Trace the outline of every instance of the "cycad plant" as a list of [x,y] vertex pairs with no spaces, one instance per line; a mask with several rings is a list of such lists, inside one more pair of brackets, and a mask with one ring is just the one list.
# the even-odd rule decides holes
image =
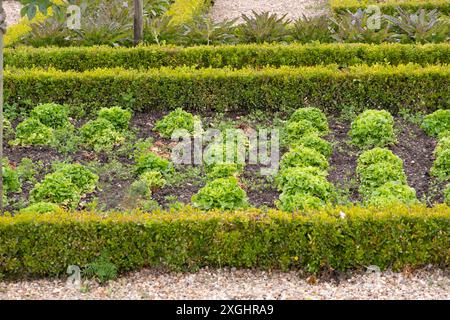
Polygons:
[[401,42],[408,42],[424,43],[431,42],[441,42],[449,40],[450,30],[450,23],[448,19],[440,18],[440,14],[436,9],[429,11],[424,9],[420,9],[415,13],[409,13],[401,8],[397,7],[398,16],[394,17],[389,15],[384,16],[394,27],[397,32],[401,34]]
[[253,42],[257,43],[272,42],[277,42],[285,40],[288,34],[288,26],[291,21],[286,18],[286,14],[280,17],[273,13],[267,12],[258,13],[252,10],[252,16],[242,15],[244,22],[238,29],[240,41],[249,43]]
[[382,20],[382,16],[377,17],[381,20],[378,26],[375,24],[373,19],[377,19],[374,15],[368,14],[365,10],[359,9],[354,13],[348,10],[344,13],[338,14],[337,16],[329,18],[331,29],[333,39],[338,42],[355,43],[353,42],[374,43],[379,44],[386,41],[394,41],[396,35],[390,30],[390,25]]
[[328,17],[324,15],[309,18],[304,15],[301,19],[296,20],[293,25],[291,32],[292,37],[296,40],[300,42],[305,43],[316,41],[323,43],[328,43],[334,41],[331,35]]
[[182,41],[186,44],[210,45],[232,43],[236,43],[236,35],[234,34],[235,26],[237,19],[218,22],[213,21],[210,15],[206,14],[204,15],[199,15],[195,17],[189,22],[183,25]]

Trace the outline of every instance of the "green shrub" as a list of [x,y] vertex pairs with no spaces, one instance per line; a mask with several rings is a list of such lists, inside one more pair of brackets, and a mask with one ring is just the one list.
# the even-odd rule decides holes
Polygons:
[[450,206],[450,184],[448,184],[444,191],[444,200],[447,205]]
[[241,174],[243,170],[243,166],[233,163],[220,163],[212,166],[213,167],[208,168],[206,174],[208,179],[210,180],[214,180],[219,178],[236,177]]
[[171,23],[175,25],[181,25],[189,22],[196,16],[200,14],[208,8],[210,1],[208,0],[175,0],[168,10],[165,14],[171,18]]
[[329,166],[327,159],[323,155],[317,151],[313,149],[301,146],[301,147],[292,148],[291,150],[283,155],[280,166],[282,170],[287,168],[294,167],[310,167],[308,166],[316,167],[322,170],[327,170]]
[[438,136],[446,131],[450,131],[450,110],[441,109],[434,112],[434,113],[427,115],[424,119],[422,124],[422,128],[428,135],[433,136]]
[[211,211],[207,213],[186,206],[177,211],[148,213],[139,211],[123,213],[82,212],[52,213],[34,216],[22,215],[0,217],[0,241],[1,245],[0,270],[6,277],[52,277],[64,275],[68,265],[74,264],[82,266],[92,262],[104,252],[108,252],[108,261],[116,266],[119,273],[144,268],[168,268],[172,270],[194,270],[206,266],[213,268],[256,268],[266,270],[303,270],[316,273],[325,270],[358,270],[363,266],[376,265],[382,270],[401,270],[405,267],[415,268],[425,265],[447,265],[449,257],[448,244],[448,232],[450,225],[450,206],[440,205],[428,209],[425,205],[405,206],[397,205],[386,208],[346,206],[299,214],[269,210],[249,209],[225,214],[221,211]]
[[227,178],[220,178],[207,183],[206,186],[199,190],[197,194],[193,196],[191,200],[194,206],[204,210],[216,209],[231,210],[247,207],[248,205],[248,201],[246,193],[239,185],[237,179],[233,177],[229,177]]
[[47,104],[42,104],[35,107],[31,112],[31,117],[36,119],[46,126],[51,128],[56,129],[67,126],[70,122],[69,121],[69,108],[66,106],[53,103],[45,103]]
[[429,0],[425,1],[417,0],[389,0],[385,1],[373,0],[331,0],[330,3],[332,10],[337,13],[346,12],[347,10],[354,11],[360,8],[364,8],[370,5],[374,5],[378,6],[383,14],[394,14],[397,12],[397,8],[399,7],[409,12],[416,12],[418,9],[423,8],[429,10],[436,9],[442,13],[447,15],[450,14],[450,4],[445,0]]
[[416,191],[412,188],[404,184],[395,181],[391,181],[374,190],[368,198],[367,203],[371,205],[380,206],[384,206],[391,205],[397,203],[412,204],[417,203]]
[[76,208],[81,199],[81,194],[76,184],[72,182],[71,178],[60,172],[55,172],[46,175],[42,182],[36,184],[30,193],[30,197],[31,203],[48,202],[62,205],[71,208]]
[[127,130],[129,125],[129,122],[132,116],[131,112],[129,111],[116,106],[117,107],[107,108],[101,108],[98,114],[98,119],[105,119],[109,121],[113,125],[116,130],[120,131]]
[[[9,67],[26,68],[53,68],[64,71],[73,70],[80,72],[100,68],[108,68],[121,67],[128,69],[145,69],[165,67],[171,67],[194,66],[200,68],[223,68],[227,66],[236,69],[248,67],[262,68],[268,66],[278,67],[283,66],[289,66],[293,67],[338,64],[347,66],[363,64],[387,64],[395,66],[401,64],[415,63],[423,66],[448,63],[448,58],[450,51],[448,44],[436,44],[418,45],[387,43],[376,45],[358,43],[348,44],[324,44],[322,39],[322,43],[300,44],[259,44],[179,47],[158,45],[133,47],[129,48],[123,47],[112,48],[108,46],[92,47],[70,47],[64,48],[52,47],[42,48],[20,47],[13,49],[5,49],[5,65]],[[314,36],[323,36],[312,29],[310,33]],[[324,36],[329,38],[328,24]],[[323,23],[324,17],[317,17],[319,23]],[[297,20],[296,25],[303,27]],[[304,32],[304,28],[296,32]]]
[[320,109],[312,107],[308,107],[302,108],[296,110],[291,116],[288,122],[288,126],[291,123],[297,123],[301,122],[305,120],[310,122],[311,125],[313,125],[319,135],[323,135],[329,132],[328,122],[326,116]]
[[18,211],[22,214],[42,214],[46,213],[57,212],[61,210],[61,209],[57,204],[46,202],[39,202],[32,204],[25,208]]
[[112,123],[108,120],[99,118],[95,120],[91,120],[81,127],[80,132],[81,140],[84,145],[92,149],[97,152],[106,151],[110,151],[117,145],[123,143],[125,139],[123,135],[117,131]]
[[194,125],[196,118],[192,114],[187,112],[180,108],[178,108],[171,112],[166,116],[155,124],[154,130],[161,134],[164,138],[170,138],[175,130],[185,129],[190,133],[194,133]]
[[51,143],[53,136],[53,130],[43,124],[38,120],[33,118],[29,118],[18,124],[16,131],[16,139],[10,142],[15,145],[27,146],[32,145],[48,145]]
[[165,174],[169,173],[173,171],[173,167],[172,163],[168,160],[161,157],[151,152],[147,152],[140,155],[135,159],[135,165],[134,169],[136,174],[140,175],[148,171],[157,171]]
[[302,146],[310,148],[315,150],[321,153],[324,157],[329,158],[332,154],[333,150],[332,149],[331,143],[321,138],[316,134],[315,133],[311,133],[302,137],[297,140],[292,142],[291,146],[295,148],[295,147]]
[[366,110],[357,117],[353,122],[349,134],[352,140],[352,143],[357,146],[362,148],[377,147],[382,147],[388,144],[393,144],[396,140],[394,132],[394,120],[392,116],[388,111],[382,110]]
[[303,106],[317,106],[330,113],[340,113],[343,105],[347,109],[357,112],[370,108],[383,108],[395,114],[406,105],[413,112],[432,112],[439,108],[448,108],[449,104],[448,93],[450,69],[442,65],[424,66],[410,64],[397,66],[379,65],[369,66],[365,65],[349,66],[344,73],[335,65],[293,68],[289,67],[278,68],[266,67],[258,69],[247,68],[236,70],[229,68],[217,69],[207,68],[199,69],[188,67],[151,69],[147,70],[99,69],[82,72],[33,69],[5,69],[5,94],[8,104],[25,108],[29,105],[26,101],[34,103],[52,101],[73,105],[81,111],[88,109],[92,112],[100,108],[123,103],[124,95],[116,94],[127,87],[133,99],[133,110],[143,110],[150,113],[156,110],[170,110],[180,107],[195,111],[239,111],[264,110],[290,112],[294,109]]
[[278,208],[283,211],[287,212],[306,211],[304,210],[319,209],[324,207],[325,203],[320,199],[316,197],[307,194],[299,193],[292,194],[288,193],[282,193],[279,199],[276,203],[277,207]]

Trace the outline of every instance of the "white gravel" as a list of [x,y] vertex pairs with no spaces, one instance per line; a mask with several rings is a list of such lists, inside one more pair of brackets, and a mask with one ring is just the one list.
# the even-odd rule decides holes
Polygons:
[[[211,10],[212,18],[216,21],[222,21],[228,19],[240,18],[244,14],[248,16],[252,14],[252,10],[259,13],[266,11],[276,14],[281,17],[282,15],[287,14],[287,18],[295,20],[304,16],[310,17],[325,14],[329,7],[328,0],[215,0],[214,4]],[[238,22],[243,20],[239,19]]]
[[20,14],[21,4],[17,1],[5,0],[7,1],[3,1],[3,7],[6,13],[6,17],[7,25],[8,26],[15,24],[17,24],[20,18]]
[[267,272],[251,270],[238,270],[232,269],[210,270],[206,268],[194,273],[171,273],[155,270],[145,270],[133,273],[101,286],[94,281],[84,281],[79,289],[68,285],[64,279],[56,279],[38,280],[26,282],[0,282],[0,300],[11,299],[150,299],[154,300],[181,299],[195,300],[200,299],[331,299],[435,299],[446,300],[450,299],[450,279],[448,271],[432,268],[400,273],[387,272],[379,273],[365,273],[355,274],[350,278],[339,283],[312,278],[300,277],[298,273]]

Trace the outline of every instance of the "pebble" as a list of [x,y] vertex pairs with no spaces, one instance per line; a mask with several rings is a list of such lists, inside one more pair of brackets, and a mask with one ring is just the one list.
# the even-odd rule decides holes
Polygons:
[[287,299],[311,300],[333,299],[337,300],[348,299],[405,299],[420,300],[424,299],[443,300],[450,300],[450,279],[448,270],[427,267],[423,269],[413,271],[406,276],[402,273],[396,273],[389,271],[378,273],[354,273],[351,278],[338,283],[317,278],[314,282],[308,281],[308,277],[300,277],[298,272],[263,271],[231,268],[227,269],[202,269],[195,273],[174,273],[151,269],[147,269],[125,275],[102,286],[91,280],[85,280],[80,288],[66,287],[66,279],[44,279],[28,281],[10,282],[0,282],[0,300],[46,299],[138,299],[161,300],[184,299],[194,300],[203,299]]

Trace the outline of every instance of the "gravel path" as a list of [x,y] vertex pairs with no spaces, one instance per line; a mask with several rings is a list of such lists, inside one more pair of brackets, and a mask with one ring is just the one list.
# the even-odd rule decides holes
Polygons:
[[20,14],[21,4],[17,1],[5,0],[7,1],[3,1],[3,7],[6,13],[7,17],[6,22],[7,20],[7,26],[14,25],[12,24],[17,24],[20,18]]
[[228,19],[240,18],[242,14],[251,15],[253,10],[259,13],[260,12],[268,11],[272,13],[275,13],[280,16],[287,14],[287,18],[294,20],[300,18],[304,15],[308,17],[324,14],[327,10],[328,6],[328,0],[215,0],[211,12],[212,18],[216,21],[222,21]]
[[102,286],[93,281],[87,281],[82,284],[81,289],[68,286],[65,280],[38,280],[27,282],[0,282],[0,300],[7,299],[156,299],[160,300],[171,299],[287,299],[419,299],[450,299],[450,279],[448,271],[433,268],[418,270],[411,273],[394,273],[390,272],[357,274],[346,280],[342,280],[338,285],[335,281],[325,281],[299,277],[297,273],[268,272],[249,270],[238,270],[230,269],[215,270],[203,269],[196,273],[169,273],[156,270],[145,270],[133,273]]

